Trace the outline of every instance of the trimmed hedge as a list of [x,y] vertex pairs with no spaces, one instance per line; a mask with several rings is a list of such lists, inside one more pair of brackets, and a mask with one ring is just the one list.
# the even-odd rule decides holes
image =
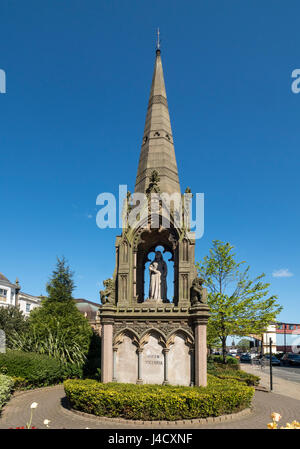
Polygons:
[[74,365],[64,365],[59,361],[46,355],[42,355],[37,353],[31,353],[15,351],[9,351],[0,355],[0,373],[8,375],[15,378],[15,387],[21,389],[26,389],[51,385],[59,383],[68,378],[73,377],[80,377],[82,374],[82,369]]
[[64,386],[67,397],[71,405],[74,409],[99,416],[116,417],[138,420],[171,420],[201,418],[233,413],[250,406],[255,389],[233,379],[224,381],[208,374],[208,387],[183,387],[152,385],[121,384],[115,383],[102,384],[94,380],[65,380]]
[[251,386],[255,386],[259,385],[260,377],[254,375],[241,370],[231,369],[228,367],[224,369],[217,364],[217,365],[214,366],[208,369],[208,371],[210,374],[215,376],[221,379],[234,379],[247,384],[245,385]]
[[[219,355],[209,355],[207,358],[208,363],[212,362],[217,363],[223,364],[224,366],[223,360],[223,356]],[[231,356],[226,356],[225,361],[226,359],[226,364],[231,365],[239,365],[239,359],[236,358]]]
[[13,389],[14,383],[13,379],[8,376],[0,374],[0,411],[5,403],[7,402],[11,394]]

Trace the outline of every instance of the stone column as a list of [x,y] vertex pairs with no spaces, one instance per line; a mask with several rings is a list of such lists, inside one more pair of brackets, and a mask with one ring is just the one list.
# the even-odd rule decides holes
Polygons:
[[113,349],[113,376],[112,380],[113,382],[117,382],[116,373],[116,363],[117,349],[115,346]]
[[168,377],[168,356],[169,350],[168,348],[164,348],[162,351],[164,355],[164,380],[163,385],[167,385],[169,384]]
[[193,348],[190,348],[189,352],[190,356],[190,365],[191,375],[190,382],[190,386],[194,386],[195,384],[195,352]]
[[138,361],[138,378],[136,383],[139,384],[143,384],[142,373],[142,356],[143,348],[139,348],[137,349]]
[[196,320],[195,325],[195,386],[207,386],[207,354],[206,331],[206,327],[207,323],[205,322]]
[[101,357],[101,381],[104,383],[112,382],[113,376],[113,320],[102,320],[102,334]]

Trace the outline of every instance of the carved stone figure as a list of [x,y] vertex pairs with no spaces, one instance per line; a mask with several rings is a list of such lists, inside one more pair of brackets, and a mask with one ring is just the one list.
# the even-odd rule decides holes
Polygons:
[[107,304],[105,303],[113,304],[115,301],[115,289],[113,279],[109,278],[109,279],[103,281],[103,284],[105,288],[105,290],[101,290],[100,293],[101,300],[102,304]]
[[[162,255],[160,251],[155,251],[155,257],[154,261],[150,264],[149,268],[150,272],[150,280],[149,299],[156,299],[154,300],[160,299],[163,301],[167,302],[167,283],[166,279],[167,275],[167,264],[163,259]],[[156,276],[152,282],[159,282],[160,277],[160,298],[153,297],[155,290],[157,293],[157,288],[152,289],[151,284],[152,276]],[[157,275],[157,270],[160,274],[160,276]]]
[[202,285],[205,281],[201,278],[198,278],[198,277],[193,280],[191,289],[190,290],[190,296],[192,305],[196,305],[198,302],[201,303],[206,304],[207,302],[207,292],[206,288],[203,288]]
[[149,298],[154,300],[156,301],[160,301],[161,299],[161,273],[158,269],[158,263],[154,261],[149,267],[150,275],[150,283],[149,294]]

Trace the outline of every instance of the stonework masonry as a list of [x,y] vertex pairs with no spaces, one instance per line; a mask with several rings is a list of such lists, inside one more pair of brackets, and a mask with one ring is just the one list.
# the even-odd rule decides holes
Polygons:
[[[184,220],[177,224],[176,214],[184,214],[183,209],[166,209],[166,205],[159,200],[155,213],[149,206],[154,194],[165,193],[182,196],[180,187],[162,65],[160,50],[156,50],[155,64],[136,179],[135,192],[145,193],[147,200],[140,219],[124,228],[121,235],[116,237],[116,264],[113,277],[104,281],[105,290],[101,291],[100,317],[102,340],[102,382],[112,382],[149,383],[181,385],[206,385],[206,327],[209,316],[209,308],[206,302],[206,291],[202,286],[202,280],[198,278],[195,266],[195,239],[189,228],[189,224]],[[170,300],[166,294],[166,253],[171,255],[170,261],[173,266],[173,276],[174,294]],[[150,280],[151,290],[145,283],[145,275],[146,265],[151,261]],[[123,213],[125,217],[131,207],[131,195],[129,191]],[[159,227],[153,226],[153,218],[158,219]],[[154,253],[155,259],[148,259]]]

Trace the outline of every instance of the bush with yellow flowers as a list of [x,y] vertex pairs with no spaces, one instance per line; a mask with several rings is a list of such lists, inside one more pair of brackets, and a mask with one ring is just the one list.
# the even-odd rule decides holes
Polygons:
[[237,412],[250,406],[254,392],[254,388],[234,379],[220,379],[208,374],[208,387],[192,387],[152,385],[147,384],[143,385],[114,383],[104,384],[94,380],[69,379],[64,382],[64,386],[67,398],[74,409],[99,416],[116,417],[137,420],[171,420],[213,417]]

